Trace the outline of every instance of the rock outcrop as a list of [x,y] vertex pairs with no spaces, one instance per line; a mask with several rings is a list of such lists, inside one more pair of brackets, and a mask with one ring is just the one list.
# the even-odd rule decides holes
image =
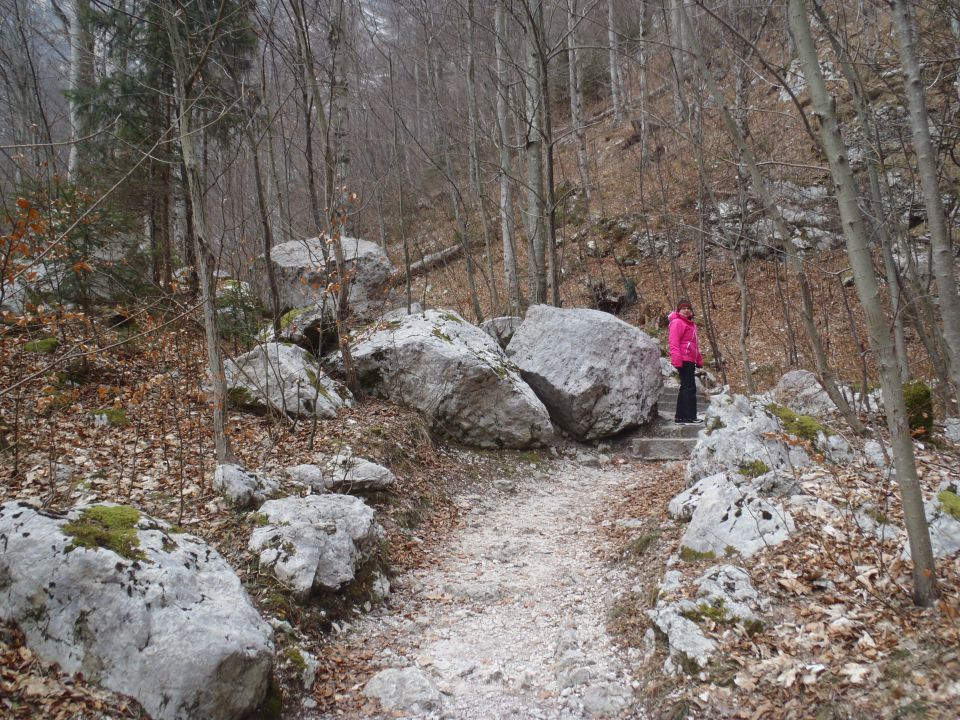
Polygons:
[[377,395],[419,410],[436,430],[464,443],[484,447],[524,448],[548,443],[554,433],[547,410],[492,338],[454,312],[447,310],[428,310],[422,314],[406,316],[362,335],[350,350],[360,383]]
[[251,604],[237,576],[217,551],[195,536],[174,531],[168,524],[148,517],[129,507],[100,505],[77,508],[66,514],[49,513],[19,501],[0,505],[0,617],[16,622],[26,635],[28,645],[46,660],[56,662],[68,673],[81,672],[90,681],[135,698],[152,717],[162,720],[197,718],[232,720],[250,715],[263,699],[269,684],[273,659],[272,631]]
[[752,404],[746,396],[723,393],[713,396],[704,417],[704,429],[700,434],[687,468],[687,478],[693,482],[717,473],[744,474],[755,477],[772,470],[786,470],[804,467],[810,464],[809,454],[801,447],[787,442],[780,422],[772,412],[761,406]]
[[649,422],[662,386],[659,346],[651,338],[638,329],[605,312],[587,309],[562,309],[544,305],[529,307],[526,318],[511,340],[506,353],[520,369],[521,374],[547,407],[555,423],[580,439],[596,439],[616,434]]

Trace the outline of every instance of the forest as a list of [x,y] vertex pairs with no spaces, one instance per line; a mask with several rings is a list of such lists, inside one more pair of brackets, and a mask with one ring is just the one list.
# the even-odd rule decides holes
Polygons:
[[[956,281],[960,218],[960,4],[956,0],[774,1],[580,0],[0,0],[0,500],[26,500],[59,511],[93,500],[125,503],[201,535],[234,560],[244,553],[233,534],[242,523],[217,505],[208,476],[226,462],[254,468],[365,447],[407,483],[387,515],[424,523],[423,535],[441,534],[453,520],[431,473],[465,479],[434,430],[407,407],[385,402],[367,389],[357,343],[392,321],[384,313],[448,309],[472,324],[525,314],[533,306],[602,309],[665,344],[666,317],[682,297],[695,302],[709,381],[747,397],[770,390],[788,370],[811,370],[852,438],[881,438],[910,551],[908,600],[919,608],[956,607],[956,573],[935,559],[924,509],[924,442],[960,422],[960,292]],[[318,379],[309,415],[253,406],[233,382],[238,359],[279,339],[302,345],[357,403],[322,417]],[[410,567],[428,562],[416,543],[396,541]],[[294,270],[277,258],[299,244],[312,254]],[[243,581],[259,574],[244,558]],[[936,446],[955,461],[953,444]]]

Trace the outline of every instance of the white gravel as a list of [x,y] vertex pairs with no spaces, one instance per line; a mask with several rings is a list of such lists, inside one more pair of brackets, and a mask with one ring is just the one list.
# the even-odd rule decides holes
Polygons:
[[615,595],[622,591],[625,577],[617,567],[599,559],[604,541],[593,520],[595,514],[619,498],[625,486],[637,481],[636,468],[620,468],[603,457],[588,467],[579,456],[576,460],[560,459],[511,486],[500,480],[486,497],[468,496],[462,499],[467,520],[455,540],[436,552],[434,566],[401,576],[389,607],[361,619],[353,629],[370,646],[386,648],[378,655],[378,669],[418,667],[441,694],[435,709],[385,708],[384,717],[464,719],[521,718],[564,719],[599,717],[642,718],[626,666],[605,630],[606,616]]

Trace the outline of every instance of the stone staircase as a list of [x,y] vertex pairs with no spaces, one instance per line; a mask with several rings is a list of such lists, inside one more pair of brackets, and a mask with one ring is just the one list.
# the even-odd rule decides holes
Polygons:
[[[678,388],[664,387],[658,400],[658,412],[649,424],[642,428],[631,444],[631,454],[638,459],[647,460],[685,460],[689,457],[696,442],[696,437],[704,425],[679,425],[674,422]],[[697,415],[702,417],[710,401],[704,396],[698,386],[697,403]]]

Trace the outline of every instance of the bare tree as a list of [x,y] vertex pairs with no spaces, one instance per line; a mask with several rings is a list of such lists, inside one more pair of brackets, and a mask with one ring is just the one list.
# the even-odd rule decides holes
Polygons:
[[908,422],[901,381],[889,328],[880,298],[862,216],[859,209],[855,183],[841,135],[833,101],[828,94],[812,37],[804,0],[788,0],[788,21],[808,85],[815,112],[820,122],[820,138],[831,169],[849,258],[862,308],[866,316],[871,345],[880,373],[887,425],[890,433],[897,479],[900,488],[904,517],[913,561],[914,601],[923,606],[932,605],[939,596],[930,539],[915,462],[913,443]]

